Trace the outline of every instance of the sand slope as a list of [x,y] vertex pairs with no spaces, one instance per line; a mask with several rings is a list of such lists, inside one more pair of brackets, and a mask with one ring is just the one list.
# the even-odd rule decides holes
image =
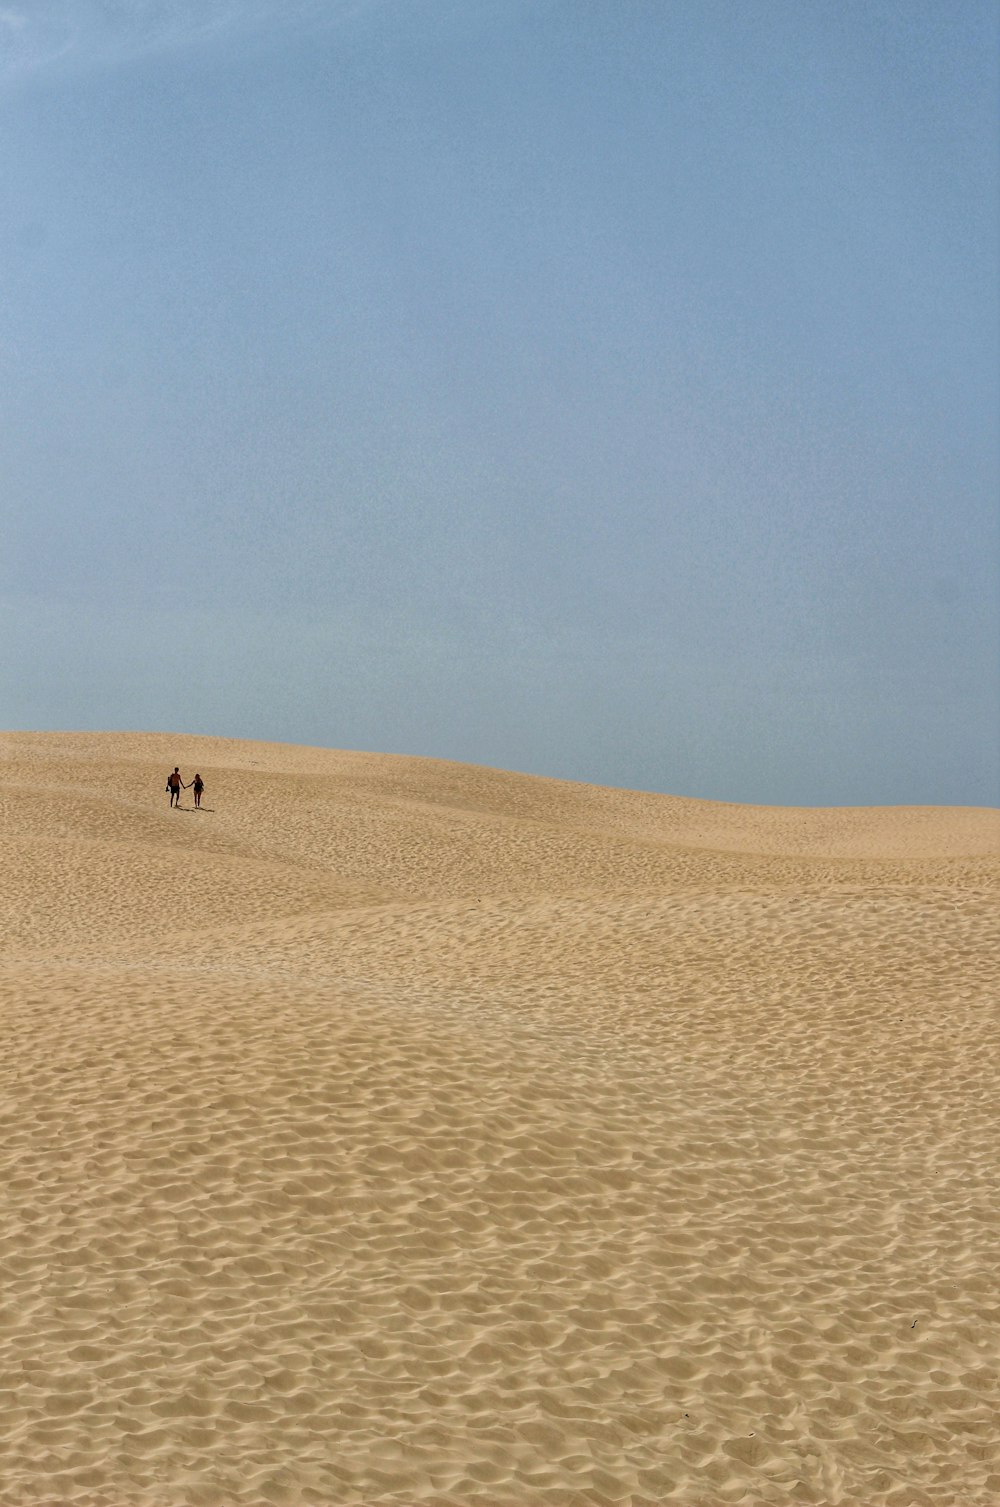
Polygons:
[[[0,1504],[147,1507],[360,1503],[570,1507],[583,1503],[1000,1504],[1000,1182],[997,877],[1000,817],[991,811],[904,809],[813,812],[731,806],[588,787],[432,761],[187,737],[13,734],[1,737],[0,1163]],[[167,810],[164,777],[175,762],[206,777],[205,812]]]

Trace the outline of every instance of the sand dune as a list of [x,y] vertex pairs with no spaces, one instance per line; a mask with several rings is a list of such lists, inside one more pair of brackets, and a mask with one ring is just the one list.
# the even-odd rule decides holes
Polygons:
[[[264,1504],[573,1507],[577,1504],[862,1503],[901,1507],[1000,1503],[1000,1132],[997,1111],[1000,814],[972,809],[789,810],[725,805],[571,784],[435,761],[167,735],[11,734],[0,738],[2,820],[0,1359],[1,1507],[260,1507]],[[205,811],[168,811],[163,780],[174,763],[206,778]]]

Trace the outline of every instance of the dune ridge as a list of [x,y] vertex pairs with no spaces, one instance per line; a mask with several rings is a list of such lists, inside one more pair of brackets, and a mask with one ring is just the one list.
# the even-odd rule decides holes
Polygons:
[[[0,1113],[4,1219],[0,1225],[0,1504],[18,1507],[263,1507],[263,1503],[527,1507],[743,1503],[1000,1504],[1000,1378],[998,1046],[1000,812],[933,807],[814,811],[729,805],[587,786],[433,760],[174,735],[17,733],[1,735]],[[173,764],[206,777],[205,811],[169,811],[162,785]]]

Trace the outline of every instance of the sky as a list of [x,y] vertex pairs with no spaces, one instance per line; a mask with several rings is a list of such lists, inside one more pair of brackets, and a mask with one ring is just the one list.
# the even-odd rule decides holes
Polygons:
[[195,733],[430,756],[634,789],[771,805],[1000,805],[1000,7],[992,0],[166,0],[0,0],[0,727]]

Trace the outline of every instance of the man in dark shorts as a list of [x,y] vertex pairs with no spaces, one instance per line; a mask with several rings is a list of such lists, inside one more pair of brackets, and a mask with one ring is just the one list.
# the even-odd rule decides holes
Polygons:
[[179,806],[181,789],[187,788],[179,775],[179,770],[176,766],[173,771],[168,777],[166,789],[170,796],[170,807]]

